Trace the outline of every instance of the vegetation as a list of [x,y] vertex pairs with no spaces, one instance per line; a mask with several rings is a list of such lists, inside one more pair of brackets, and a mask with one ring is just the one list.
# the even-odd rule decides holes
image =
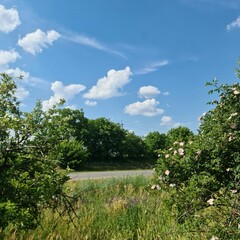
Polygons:
[[13,230],[10,226],[6,232],[5,239],[17,239],[21,240],[32,239],[75,239],[104,240],[117,239],[121,240],[130,239],[161,239],[165,240],[174,239],[182,240],[193,239],[207,239],[207,226],[205,232],[201,232],[190,230],[187,226],[183,226],[179,224],[174,220],[173,213],[165,204],[163,200],[169,198],[168,193],[152,188],[151,179],[141,176],[140,177],[100,180],[87,180],[74,183],[71,182],[66,185],[66,190],[73,195],[79,194],[79,197],[74,206],[75,215],[72,215],[72,221],[66,215],[59,219],[59,214],[45,209],[41,224],[37,229],[22,232]]
[[171,207],[177,209],[176,214],[179,223],[191,223],[198,230],[202,232],[203,224],[208,226],[212,233],[220,239],[240,239],[240,153],[239,149],[240,143],[240,84],[236,83],[232,85],[219,85],[215,79],[206,85],[214,87],[209,92],[210,94],[215,93],[219,94],[219,99],[209,102],[215,106],[215,107],[199,119],[201,122],[199,133],[194,140],[187,138],[180,141],[175,141],[168,150],[162,151],[156,169],[158,177],[157,183],[165,190],[174,187],[175,191],[172,191],[172,199],[168,202]]
[[[32,112],[22,113],[15,95],[16,85],[12,78],[5,74],[1,74],[0,91],[0,237],[8,239],[212,239],[240,240],[240,83],[219,85],[216,79],[205,85],[213,87],[208,94],[218,94],[219,98],[210,102],[214,106],[211,110],[199,118],[200,122],[199,132],[196,136],[186,127],[175,128],[164,134],[153,132],[142,138],[124,129],[118,124],[104,118],[92,120],[86,119],[82,110],[61,109],[61,104],[46,112],[42,111],[42,104],[38,101]],[[97,162],[101,165],[105,163],[121,164],[133,162],[152,163],[157,158],[155,178],[151,180],[143,177],[90,181],[84,181],[77,183],[67,182],[68,178],[62,168],[83,168],[85,164]],[[236,70],[239,78],[240,70]]]
[[[15,97],[16,83],[7,75],[2,73],[0,85],[0,174],[0,227],[4,229],[10,224],[18,228],[34,228],[39,224],[41,212],[43,208],[53,208],[64,198],[63,185],[69,177],[57,171],[58,165],[54,159],[50,157],[50,153],[55,143],[64,138],[65,132],[60,128],[56,129],[53,123],[57,117],[57,108],[46,113],[41,110],[41,106],[39,102],[31,113],[22,113],[19,108],[19,103]],[[64,119],[62,119],[62,126],[64,126]]]

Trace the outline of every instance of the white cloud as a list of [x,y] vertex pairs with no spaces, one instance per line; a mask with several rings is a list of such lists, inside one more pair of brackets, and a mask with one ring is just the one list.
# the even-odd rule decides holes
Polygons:
[[159,94],[161,93],[159,89],[158,91],[158,88],[153,86],[148,85],[150,86],[144,86],[140,88],[138,93],[139,97],[144,98],[153,98]]
[[18,86],[16,91],[15,94],[15,95],[18,99],[20,101],[24,100],[29,94],[29,91],[27,90],[23,87],[22,86]]
[[159,103],[156,99],[148,99],[142,102],[138,102],[130,104],[129,105],[125,107],[124,112],[130,115],[141,115],[151,117],[158,115],[163,113],[165,111],[162,109],[156,107],[160,104]]
[[25,51],[35,55],[42,52],[43,48],[47,48],[50,45],[52,45],[53,41],[57,40],[60,36],[60,34],[54,30],[47,31],[46,33],[39,29],[38,28],[35,32],[29,33],[24,37],[23,38],[18,40],[18,45],[22,47]]
[[86,105],[91,106],[96,106],[97,104],[97,102],[95,101],[86,100],[85,103]]
[[8,33],[14,30],[17,26],[21,24],[21,22],[19,18],[18,11],[14,8],[7,9],[2,5],[0,5],[0,31],[7,33]]
[[26,72],[17,67],[17,68],[14,69],[10,68],[9,68],[5,70],[6,73],[14,78],[19,78],[21,75],[26,82],[28,78],[29,80],[29,72]]
[[2,66],[2,68],[0,68],[0,72],[3,72],[14,78],[20,78],[21,75],[22,79],[23,80],[15,82],[17,83],[17,88],[15,94],[15,95],[18,99],[20,101],[24,100],[29,94],[29,91],[25,89],[26,88],[21,85],[24,84],[26,79],[29,79],[29,73],[23,71],[18,68],[14,69],[8,68],[8,65],[4,65],[6,66]]
[[10,68],[6,68],[2,69],[2,72],[4,72],[13,77],[14,78],[19,78],[21,75],[21,83],[25,84],[30,86],[39,88],[44,89],[51,84],[47,81],[37,77],[31,76],[29,72],[24,71],[17,67],[17,68],[14,69]]
[[166,96],[170,95],[170,93],[168,92],[163,92],[163,95]]
[[137,70],[134,74],[141,75],[149,73],[156,71],[161,67],[169,64],[169,61],[167,60],[162,60],[164,61],[159,61],[151,63],[147,65],[141,69]]
[[67,108],[71,110],[77,110],[77,106],[75,105],[72,105],[64,107]]
[[161,119],[160,125],[162,126],[171,125],[172,121],[172,118],[169,116],[163,116]]
[[236,20],[226,26],[227,30],[230,31],[236,28],[240,28],[240,15]]
[[130,82],[130,76],[132,75],[131,71],[129,67],[126,67],[125,69],[117,71],[113,69],[109,71],[108,70],[107,76],[104,77],[98,80],[96,85],[91,88],[88,92],[89,93],[84,94],[84,98],[95,99],[107,99],[113,97],[122,95],[120,91],[126,84]]
[[78,84],[72,84],[65,86],[64,86],[62,82],[58,81],[54,81],[56,82],[52,83],[51,90],[53,91],[54,95],[50,97],[50,99],[42,102],[43,110],[46,111],[54,105],[60,102],[60,99],[64,99],[67,101],[71,99],[76,95],[82,91],[86,88],[84,85]]
[[86,46],[106,52],[120,56],[124,58],[126,58],[126,56],[122,53],[112,49],[106,46],[98,41],[94,38],[89,37],[84,35],[75,34],[71,34],[71,36],[62,36],[63,38],[64,39],[78,44]]
[[19,57],[20,59],[20,55],[14,50],[7,51],[1,50],[0,51],[0,65],[9,65],[7,64],[15,62]]
[[170,128],[175,128],[180,126],[181,124],[178,122],[174,122],[170,116],[164,116],[161,118],[160,125],[161,126],[166,126]]

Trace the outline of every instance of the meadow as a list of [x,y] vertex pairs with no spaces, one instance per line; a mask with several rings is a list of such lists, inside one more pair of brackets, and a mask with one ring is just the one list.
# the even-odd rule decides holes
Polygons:
[[21,240],[36,239],[46,239],[50,240],[61,239],[99,239],[103,240],[114,239],[118,240],[135,239],[143,240],[154,239],[172,240],[203,239],[210,239],[207,226],[205,231],[194,230],[194,226],[178,223],[175,218],[175,213],[176,209],[171,209],[166,205],[166,201],[170,195],[167,191],[162,191],[158,186],[153,184],[153,180],[148,177],[139,176],[137,177],[117,178],[97,180],[87,180],[75,182],[68,182],[65,187],[65,191],[70,195],[78,194],[78,199],[73,206],[75,211],[71,213],[71,217],[64,212],[60,218],[60,209],[56,209],[54,212],[46,209],[42,212],[41,225],[34,230],[22,231],[16,232],[9,227],[6,231],[5,239],[17,239]]

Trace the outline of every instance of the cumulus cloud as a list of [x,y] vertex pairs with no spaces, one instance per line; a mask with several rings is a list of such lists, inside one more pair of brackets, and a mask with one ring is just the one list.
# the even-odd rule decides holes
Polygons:
[[0,31],[7,33],[8,33],[14,30],[17,26],[21,24],[21,22],[19,18],[18,11],[14,8],[7,9],[2,5],[0,5]]
[[0,65],[9,65],[7,64],[15,62],[19,57],[20,59],[20,55],[14,50],[7,51],[1,50],[0,51]]
[[175,128],[180,126],[181,124],[178,122],[174,122],[170,116],[164,116],[161,118],[160,125],[161,126],[167,126],[171,128]]
[[24,100],[29,94],[29,91],[27,90],[23,87],[22,86],[18,86],[16,91],[15,94],[15,95],[18,99],[20,101]]
[[17,67],[17,68],[14,69],[10,68],[6,69],[5,71],[6,73],[14,78],[19,78],[21,75],[23,79],[27,81],[27,78],[28,80],[30,75],[29,72],[26,72]]
[[20,69],[20,68],[16,67],[18,68],[12,69],[14,68],[8,68],[2,69],[2,72],[4,72],[13,77],[13,78],[17,78],[21,77],[21,83],[25,84],[30,86],[39,88],[44,89],[51,84],[47,81],[37,77],[31,76],[31,74],[30,73]]
[[171,125],[172,121],[172,118],[169,116],[163,116],[161,119],[160,125],[162,126]]
[[24,49],[25,51],[30,53],[34,55],[43,51],[43,48],[47,48],[49,45],[53,45],[51,44],[60,37],[60,34],[54,30],[47,31],[46,33],[39,29],[38,28],[35,32],[29,33],[24,37],[23,38],[18,40],[18,45]]
[[95,101],[86,100],[85,103],[85,105],[92,106],[96,106],[97,104],[97,102]]
[[236,28],[240,28],[240,15],[236,20],[226,26],[227,30],[230,31]]
[[91,88],[85,95],[84,93],[84,98],[93,99],[107,99],[113,97],[122,95],[121,91],[126,84],[130,82],[130,76],[132,75],[131,71],[129,67],[126,67],[125,69],[117,71],[113,69],[109,71],[108,70],[107,76],[104,77],[98,80],[96,85]]
[[141,69],[137,70],[135,73],[135,74],[140,75],[146,74],[149,73],[156,71],[161,67],[169,64],[169,61],[167,60],[161,60],[163,61],[159,61],[151,63],[150,63]]
[[62,82],[58,81],[54,81],[56,82],[52,83],[51,90],[53,91],[54,95],[49,98],[51,99],[43,101],[42,104],[43,110],[46,111],[54,105],[60,102],[61,99],[65,99],[67,101],[71,99],[76,95],[82,91],[86,88],[84,85],[78,84],[72,84],[65,86],[64,86]]
[[153,86],[148,85],[150,86],[144,86],[139,89],[138,94],[140,98],[153,98],[159,94],[161,93],[159,89],[158,91],[158,88]]
[[165,111],[162,109],[156,107],[160,104],[159,103],[156,99],[148,99],[142,102],[138,102],[130,104],[124,108],[124,112],[130,115],[141,115],[151,117],[158,115],[163,113]]
[[25,72],[18,68],[14,69],[8,68],[8,65],[6,65],[2,68],[0,68],[0,72],[3,72],[14,78],[17,78],[22,77],[22,79],[21,81],[17,81],[17,88],[15,94],[15,95],[18,99],[20,101],[24,100],[29,94],[29,92],[26,88],[22,86],[23,83],[23,85],[27,82],[25,81],[29,81],[29,73],[27,72]]

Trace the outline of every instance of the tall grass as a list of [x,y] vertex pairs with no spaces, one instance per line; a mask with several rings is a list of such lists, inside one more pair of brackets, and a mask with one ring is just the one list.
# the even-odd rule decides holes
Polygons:
[[143,176],[131,177],[115,179],[95,180],[87,180],[74,183],[67,183],[66,188],[69,194],[80,193],[78,200],[74,206],[76,216],[72,215],[74,218],[72,222],[67,215],[60,218],[56,211],[53,213],[48,210],[44,210],[41,226],[34,230],[25,232],[16,232],[8,229],[4,239],[17,239],[21,240],[34,239],[42,239],[53,240],[57,239],[102,240],[114,239],[119,240],[137,239],[141,240],[160,239],[168,240],[175,239],[205,239],[201,233],[192,232],[187,228],[176,223],[173,216],[172,212],[164,205],[162,200],[167,197],[168,193],[151,189],[151,179]]

